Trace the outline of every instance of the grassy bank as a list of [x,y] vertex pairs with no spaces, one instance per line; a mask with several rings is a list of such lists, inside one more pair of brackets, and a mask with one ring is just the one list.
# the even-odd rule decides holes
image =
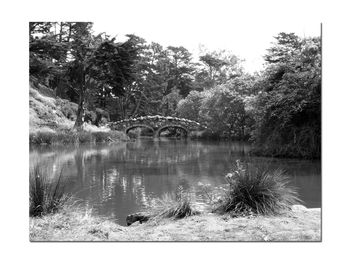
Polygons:
[[29,136],[29,140],[31,145],[40,145],[44,144],[47,145],[70,144],[95,143],[125,141],[130,139],[125,133],[119,131],[103,130],[99,131],[99,130],[94,131],[90,130],[84,130],[80,131],[72,130],[53,130],[44,128],[33,132],[30,132]]
[[321,241],[321,222],[320,209],[307,209],[302,206],[293,206],[292,212],[278,216],[263,216],[241,217],[233,218],[227,215],[221,215],[210,213],[204,213],[181,219],[163,219],[140,224],[136,223],[128,227],[122,226],[111,220],[93,216],[90,210],[85,211],[79,210],[73,211],[64,209],[57,213],[30,219],[30,240],[33,241]]
[[[29,106],[30,114],[29,125],[30,123],[29,140],[31,145],[37,145],[44,144],[48,145],[65,144],[96,143],[105,142],[122,141],[130,139],[125,133],[118,131],[113,131],[104,126],[98,127],[89,123],[85,123],[80,131],[74,130],[73,128],[76,117],[76,113],[78,108],[77,104],[58,97],[53,94],[53,91],[41,84],[35,79],[31,79],[29,93]],[[86,111],[86,118],[91,120],[96,119],[96,114],[91,111]],[[105,124],[108,120],[102,117],[102,124]]]

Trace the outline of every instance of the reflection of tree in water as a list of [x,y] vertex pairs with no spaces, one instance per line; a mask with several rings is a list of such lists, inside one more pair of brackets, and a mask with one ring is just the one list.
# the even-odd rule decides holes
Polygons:
[[74,157],[75,161],[75,164],[77,172],[77,179],[78,179],[76,183],[77,183],[81,186],[84,186],[85,184],[85,167],[84,152],[80,150],[78,150],[75,155]]

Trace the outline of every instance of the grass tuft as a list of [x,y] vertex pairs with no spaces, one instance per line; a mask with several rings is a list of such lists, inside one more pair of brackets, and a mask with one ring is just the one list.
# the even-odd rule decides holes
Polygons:
[[154,199],[150,207],[150,211],[146,212],[152,214],[152,218],[169,218],[180,219],[200,213],[193,209],[190,196],[189,194],[184,192],[180,189],[179,193],[167,193],[162,196],[162,198]]
[[56,181],[51,181],[41,172],[37,166],[36,166],[30,174],[30,182],[29,209],[29,215],[33,217],[40,216],[51,213],[55,213],[63,207],[69,199],[68,195],[64,194],[64,186],[65,184],[62,180],[62,171]]
[[262,215],[278,215],[290,209],[292,205],[297,204],[301,202],[295,189],[289,185],[289,180],[287,176],[283,171],[279,169],[271,171],[262,167],[255,168],[243,165],[238,161],[233,172],[226,175],[226,179],[229,183],[229,187],[226,191],[222,201],[217,206],[214,210],[215,212],[224,213],[229,213],[233,216],[243,216],[255,214]]

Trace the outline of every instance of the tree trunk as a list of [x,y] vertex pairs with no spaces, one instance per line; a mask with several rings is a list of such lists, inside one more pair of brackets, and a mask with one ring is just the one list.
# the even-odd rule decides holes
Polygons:
[[243,116],[241,122],[241,126],[240,124],[241,128],[241,140],[244,140],[245,136],[245,128],[246,118],[247,117]]
[[61,22],[60,25],[60,30],[59,39],[59,43],[62,43],[62,39],[63,27],[63,22]]
[[137,104],[131,116],[131,118],[135,118],[134,117],[137,113],[140,106],[143,94],[141,93],[140,99],[139,99]]
[[69,23],[69,32],[67,41],[69,44],[71,36],[72,32],[72,25],[73,24]]
[[[81,83],[80,87],[79,98],[79,102],[78,106],[77,117],[74,125],[74,129],[80,130],[82,127],[84,121],[83,116],[84,118],[84,108],[85,90],[86,87],[85,82],[85,72],[82,75]],[[85,71],[84,69],[82,70]]]
[[83,121],[84,111],[84,95],[80,93],[80,95],[78,107],[77,116],[74,126],[75,129],[81,129],[82,124],[83,126],[84,119]]

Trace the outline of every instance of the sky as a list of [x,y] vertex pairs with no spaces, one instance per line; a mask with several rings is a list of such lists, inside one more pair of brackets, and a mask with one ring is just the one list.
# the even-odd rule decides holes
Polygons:
[[261,70],[264,62],[262,57],[273,41],[275,36],[280,32],[293,32],[302,37],[316,36],[320,36],[321,25],[321,21],[314,19],[310,15],[307,19],[303,19],[296,14],[291,17],[283,14],[273,15],[260,12],[256,13],[258,9],[252,9],[250,13],[242,12],[241,14],[233,5],[228,4],[220,6],[220,5],[198,7],[193,9],[190,5],[180,7],[168,5],[152,9],[147,6],[136,11],[134,13],[120,14],[113,18],[106,20],[100,18],[93,21],[94,25],[93,29],[96,33],[105,32],[112,36],[117,36],[117,40],[121,41],[125,39],[125,34],[134,34],[143,38],[148,42],[156,42],[165,47],[170,46],[182,46],[189,50],[193,55],[194,59],[198,58],[199,50],[199,46],[202,45],[210,51],[225,49],[231,52],[240,58],[244,60],[243,66],[246,71],[251,73]]

